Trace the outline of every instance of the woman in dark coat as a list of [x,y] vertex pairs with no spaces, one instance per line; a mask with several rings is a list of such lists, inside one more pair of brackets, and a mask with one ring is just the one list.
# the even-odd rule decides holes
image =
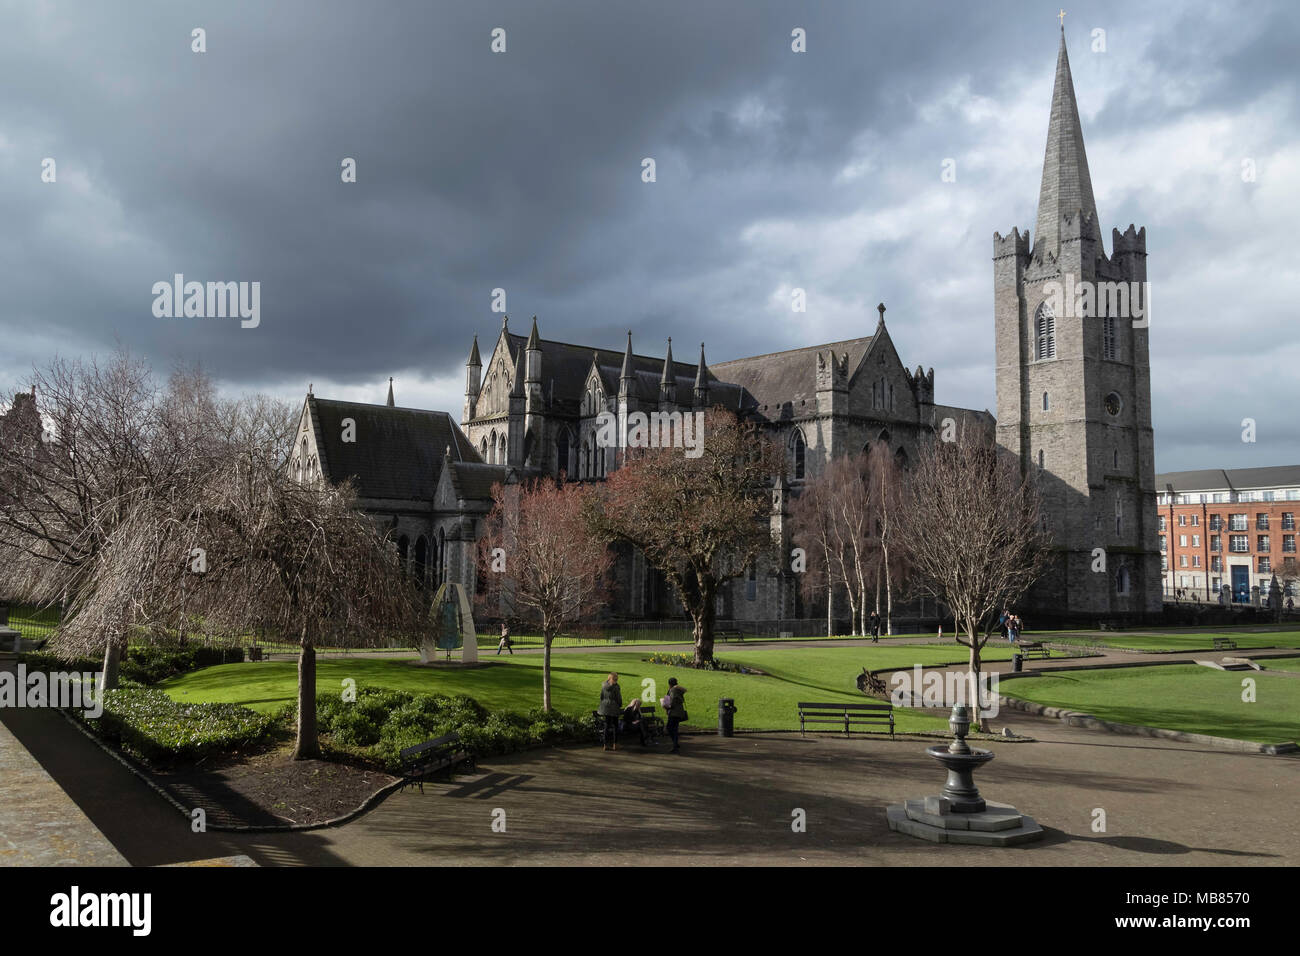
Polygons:
[[623,708],[617,673],[610,673],[600,689],[600,701],[597,712],[604,720],[604,730],[603,741],[605,750],[617,750],[617,724]]
[[676,678],[669,678],[669,703],[666,709],[667,717],[667,729],[673,744],[671,753],[680,753],[679,736],[679,725],[688,715],[684,704],[685,688],[678,684]]

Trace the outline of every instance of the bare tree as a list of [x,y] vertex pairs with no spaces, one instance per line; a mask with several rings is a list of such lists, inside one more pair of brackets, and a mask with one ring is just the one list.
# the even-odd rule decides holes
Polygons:
[[1039,497],[1031,479],[1021,473],[1019,462],[982,435],[953,442],[936,442],[924,449],[910,477],[898,528],[908,542],[914,571],[952,612],[958,626],[957,640],[969,647],[972,694],[977,693],[981,651],[990,636],[996,611],[1020,598],[1047,566],[1049,541],[1042,525]]
[[838,570],[839,566],[834,554],[836,543],[834,536],[835,511],[833,489],[823,474],[805,482],[802,492],[794,498],[791,508],[791,523],[793,527],[793,539],[797,545],[803,547],[807,558],[806,571],[800,576],[800,586],[805,596],[811,600],[824,591],[826,597],[827,635],[834,636],[834,593],[837,588],[846,585]]
[[[612,557],[606,545],[588,533],[583,510],[590,486],[538,479],[525,486],[497,484],[493,489],[493,507],[487,519],[487,532],[480,542],[479,573],[487,585],[481,599],[484,605],[537,626],[543,638],[543,710],[551,710],[551,650],[556,635],[594,617],[603,604]],[[497,563],[496,549],[504,553],[504,571]]]
[[233,638],[253,630],[271,631],[298,642],[298,724],[294,760],[319,756],[316,717],[316,648],[331,647],[417,646],[424,602],[404,573],[395,550],[376,523],[357,509],[350,485],[300,484],[291,479],[282,462],[270,462],[246,450],[217,471],[194,498],[196,504],[186,518],[181,550],[192,556],[200,548],[205,563],[201,571],[192,562],[173,579],[173,589],[186,614],[199,616],[207,630]]
[[104,361],[55,361],[32,374],[22,427],[6,427],[0,435],[0,551],[9,569],[11,597],[41,605],[63,604],[63,623],[55,642],[58,649],[63,630],[77,630],[77,617],[91,609],[99,643],[91,650],[104,653],[104,687],[115,687],[118,659],[132,627],[143,623],[141,600],[123,601],[111,609],[94,594],[130,557],[130,552],[111,554],[109,548],[138,547],[147,518],[161,501],[186,499],[186,489],[219,458],[213,425],[218,417],[210,383],[195,369],[177,369],[164,388],[145,363],[120,350]]
[[588,510],[589,528],[605,541],[622,541],[639,549],[649,564],[661,572],[674,589],[693,622],[694,658],[697,667],[712,661],[715,602],[722,586],[755,565],[761,555],[772,551],[769,486],[783,466],[781,454],[751,423],[742,421],[725,409],[715,408],[705,414],[701,456],[688,458],[681,448],[655,448],[631,450],[622,466],[610,476]]
[[[892,634],[892,616],[896,581],[900,580],[906,557],[906,539],[898,534],[899,518],[905,496],[904,485],[906,474],[895,456],[889,452],[888,446],[882,442],[873,446],[868,453],[865,468],[877,558],[877,582],[883,577],[885,600],[883,620],[886,634]],[[876,613],[880,613],[879,598],[879,586],[877,586]]]

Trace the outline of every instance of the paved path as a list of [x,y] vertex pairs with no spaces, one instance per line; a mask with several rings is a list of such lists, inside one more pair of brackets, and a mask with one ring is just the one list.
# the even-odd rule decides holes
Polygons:
[[[611,754],[594,747],[547,749],[484,761],[478,774],[392,796],[369,814],[341,829],[251,836],[190,833],[188,820],[51,711],[8,711],[3,717],[32,750],[128,861],[140,866],[245,854],[261,865],[562,864],[871,864],[1029,863],[1035,865],[1300,865],[1300,828],[1295,827],[1294,794],[1300,785],[1300,757],[1235,754],[1166,741],[1122,737],[1070,728],[1048,719],[1016,714],[1014,727],[1039,739],[1039,743],[993,743],[997,757],[977,778],[987,797],[1017,805],[1049,830],[1044,843],[993,852],[928,844],[887,831],[885,805],[938,790],[944,776],[917,740],[759,735],[686,737],[681,756],[632,746]],[[791,832],[791,812],[799,807],[807,813],[807,833]],[[1107,812],[1107,832],[1091,831],[1096,807]],[[493,809],[505,810],[506,832],[492,832]]]
[[[1009,718],[1016,731],[1034,736],[1038,743],[992,743],[997,757],[977,778],[987,798],[1014,804],[1049,830],[1046,841],[1026,847],[993,851],[932,845],[888,831],[883,811],[887,804],[938,791],[944,776],[918,739],[808,737],[789,734],[687,737],[680,757],[632,746],[611,754],[594,747],[545,749],[484,761],[478,774],[392,796],[369,814],[346,826],[332,830],[250,836],[191,833],[188,820],[54,711],[5,709],[0,719],[130,864],[155,865],[242,855],[263,865],[558,864],[853,864],[1210,865],[1300,865],[1300,827],[1295,826],[1294,795],[1300,787],[1300,755],[1264,756],[1217,751],[1191,744],[1106,734],[1020,713]],[[789,822],[796,807],[807,812],[807,833],[793,833]],[[1030,666],[1095,665],[1095,660],[1033,661]],[[1095,809],[1106,811],[1106,832],[1092,831]],[[493,832],[493,810],[505,810],[505,832]],[[7,774],[0,781],[0,803],[13,799]],[[1179,655],[1123,655],[1125,663],[1146,656],[1168,662]],[[1245,657],[1264,652],[1224,652]]]
[[[42,766],[4,725],[0,723],[0,866],[49,866],[74,865],[123,866],[127,861]],[[43,716],[55,716],[46,711]]]
[[[997,757],[977,778],[987,797],[1016,805],[1048,829],[1046,841],[1028,847],[994,851],[932,845],[888,831],[884,813],[886,804],[938,791],[944,774],[916,740],[808,738],[790,734],[686,737],[682,756],[633,747],[610,754],[593,747],[538,751],[486,761],[478,775],[393,796],[368,816],[337,830],[270,836],[245,844],[245,852],[262,862],[343,863],[364,865],[481,864],[513,865],[802,864],[1249,865],[1300,864],[1300,828],[1295,827],[1293,794],[1300,783],[1300,759],[1215,752],[1170,742],[1112,736],[1064,727],[1053,720],[1016,716],[1041,743],[993,744]],[[806,812],[807,832],[793,833],[790,822],[796,807]],[[1106,812],[1106,832],[1093,832],[1094,809]],[[491,829],[496,809],[505,811],[505,833]]]

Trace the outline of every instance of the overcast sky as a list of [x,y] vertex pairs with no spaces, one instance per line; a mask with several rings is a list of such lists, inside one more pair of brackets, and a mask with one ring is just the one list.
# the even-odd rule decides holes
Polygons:
[[[620,350],[629,328],[638,353],[660,355],[669,334],[687,361],[703,338],[711,362],[871,334],[879,300],[905,365],[935,367],[938,402],[994,410],[991,234],[1034,225],[1059,28],[1053,3],[927,3],[569,0],[499,2],[24,2],[0,2],[0,385],[8,392],[55,353],[82,357],[124,344],[161,367],[198,359],[229,391],[264,390],[299,401],[311,381],[318,395],[381,402],[392,374],[399,405],[460,410],[471,334],[489,348],[502,322],[491,310],[491,290],[504,287],[513,328],[525,332],[536,313],[543,337]],[[1296,224],[1300,223],[1300,120],[1297,91],[1300,3],[1101,3],[1066,10],[1065,26],[1103,234],[1145,225],[1154,305],[1150,336],[1157,471],[1299,462]],[[236,319],[157,319],[152,286],[178,273],[188,280],[261,282],[261,325],[245,330]],[[790,289],[807,289],[807,313],[791,314]],[[791,52],[793,28],[807,30],[807,53]],[[357,183],[340,181],[343,158],[356,159]],[[1257,420],[1257,443],[1240,440],[1245,417]],[[657,183],[642,183],[643,158],[656,160]],[[206,30],[206,53],[191,52],[193,28]],[[41,182],[43,159],[55,159],[57,182]],[[489,49],[495,27],[506,30],[506,52]],[[941,181],[946,159],[955,160],[956,182]]]

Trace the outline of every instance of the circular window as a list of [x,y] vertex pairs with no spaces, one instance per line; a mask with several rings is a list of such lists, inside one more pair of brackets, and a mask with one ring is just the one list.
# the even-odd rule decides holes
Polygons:
[[1112,416],[1118,416],[1123,406],[1122,400],[1119,394],[1115,392],[1112,392],[1105,397],[1104,406],[1107,412]]

